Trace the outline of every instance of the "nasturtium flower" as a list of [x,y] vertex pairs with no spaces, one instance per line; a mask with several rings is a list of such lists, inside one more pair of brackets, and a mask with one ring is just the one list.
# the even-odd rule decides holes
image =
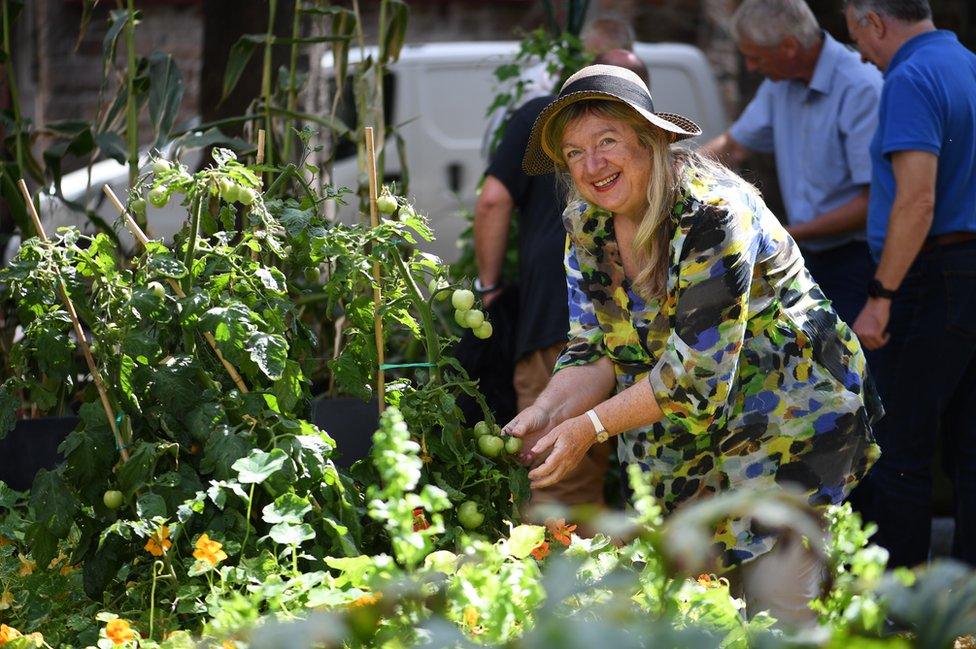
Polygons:
[[204,561],[214,566],[227,558],[227,554],[222,550],[222,544],[209,538],[210,537],[205,533],[200,536],[196,542],[193,557],[200,561]]
[[549,553],[549,542],[543,541],[531,551],[532,556],[538,560],[543,560]]
[[552,538],[556,541],[568,547],[571,542],[571,535],[577,528],[576,524],[571,525],[567,525],[564,518],[552,520],[546,521],[546,526]]
[[135,639],[137,636],[136,632],[132,629],[128,621],[120,618],[116,618],[108,622],[105,629],[106,636],[112,641],[114,645],[120,645]]
[[469,627],[473,627],[477,625],[479,618],[479,614],[476,608],[472,606],[467,606],[464,610],[463,616],[465,625]]
[[168,525],[162,525],[153,533],[145,544],[144,549],[154,556],[163,556],[173,544],[169,539],[170,531]]
[[4,644],[14,639],[22,637],[22,634],[16,629],[5,624],[0,624],[0,645]]
[[3,591],[0,595],[0,610],[5,610],[10,608],[13,604],[15,599],[13,593],[8,589]]
[[424,530],[429,528],[430,524],[426,519],[423,508],[418,507],[414,509],[412,513],[413,519],[413,531],[415,532]]
[[18,554],[18,556],[21,566],[18,573],[21,576],[28,576],[32,574],[36,568],[36,562],[22,554]]
[[348,605],[352,608],[356,608],[374,605],[380,601],[382,597],[382,593],[367,593],[354,600]]

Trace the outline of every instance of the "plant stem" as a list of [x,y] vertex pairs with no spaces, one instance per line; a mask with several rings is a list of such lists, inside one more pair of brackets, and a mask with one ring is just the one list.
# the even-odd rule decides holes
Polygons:
[[440,358],[440,347],[430,306],[423,297],[414,279],[397,251],[393,250],[391,255],[397,270],[408,289],[415,307],[419,312],[426,339],[425,343],[427,362],[431,364],[431,379],[441,383]]
[[275,23],[277,8],[277,0],[269,0],[268,21],[264,50],[262,77],[262,92],[265,127],[265,151],[264,163],[271,166],[274,162],[273,155],[273,137],[271,105],[272,101],[272,55]]
[[[295,0],[292,27],[292,43],[290,51],[288,87],[286,105],[287,111],[295,112],[297,101],[297,89],[295,80],[297,69],[299,43],[297,41],[301,34],[302,0]],[[291,129],[286,123],[283,135],[282,156],[283,161],[290,160],[292,137]]]
[[14,121],[15,137],[15,157],[19,176],[25,175],[23,140],[21,130],[22,126],[19,102],[19,95],[16,82],[16,70],[12,58],[12,45],[10,35],[10,15],[9,0],[3,0],[2,6],[3,22],[3,50],[8,58],[4,65],[7,73],[8,88]]
[[241,554],[243,555],[250,532],[250,519],[254,492],[256,483],[252,483],[249,493],[248,500],[248,504],[246,513],[245,524],[246,525],[244,538],[241,545]]
[[[136,185],[138,176],[139,160],[137,123],[138,107],[135,96],[136,59],[135,48],[135,13],[134,0],[128,0],[126,31],[127,59],[127,120],[126,133],[128,146],[129,180],[130,189]],[[144,230],[146,226],[146,219],[144,215],[135,214],[136,222]]]
[[182,282],[182,287],[185,294],[189,295],[192,287],[193,279],[193,265],[203,202],[203,197],[198,195],[191,204],[192,213],[190,227],[190,231],[184,257],[184,264],[187,269],[187,273]]

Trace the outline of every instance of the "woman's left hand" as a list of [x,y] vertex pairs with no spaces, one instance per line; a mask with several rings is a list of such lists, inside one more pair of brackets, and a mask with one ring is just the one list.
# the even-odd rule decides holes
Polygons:
[[571,418],[558,425],[538,441],[531,450],[532,456],[539,456],[551,448],[551,452],[545,461],[528,474],[533,489],[543,488],[559,482],[578,465],[596,440],[593,423],[585,415]]

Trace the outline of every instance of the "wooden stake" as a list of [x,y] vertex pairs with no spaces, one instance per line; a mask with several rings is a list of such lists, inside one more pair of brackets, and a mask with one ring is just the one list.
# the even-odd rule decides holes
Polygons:
[[[109,400],[106,388],[93,358],[77,313],[68,293],[66,285],[58,272],[58,282],[62,300],[71,319],[77,340],[95,384],[109,424],[124,463],[129,460],[129,455],[116,424],[116,415]],[[44,243],[49,241],[34,205],[31,195],[23,178],[17,181],[38,236]]]
[[260,166],[263,162],[265,157],[265,129],[259,129],[258,132],[257,146],[256,159],[256,164]]
[[[380,310],[382,297],[381,290],[381,273],[379,261],[373,263],[374,296],[374,323],[375,341],[377,353],[377,392],[379,408],[381,416],[385,408],[385,374],[382,367],[385,363],[383,337],[383,325]],[[375,229],[379,225],[378,210],[376,202],[378,194],[373,127],[365,127],[366,161],[369,180],[369,203],[371,227]]]
[[[126,226],[138,242],[145,248],[150,240],[126,210],[110,186],[106,184],[103,187],[103,191],[122,216]],[[248,388],[234,366],[222,355],[213,336],[210,332],[204,332],[204,337],[213,350],[239,390],[245,394],[249,392]],[[186,297],[181,285],[172,278],[167,278],[167,281],[177,296],[182,299]]]

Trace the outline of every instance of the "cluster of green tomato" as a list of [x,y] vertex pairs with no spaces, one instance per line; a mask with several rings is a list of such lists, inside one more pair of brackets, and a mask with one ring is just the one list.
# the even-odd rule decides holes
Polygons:
[[415,213],[411,205],[405,200],[400,201],[394,196],[384,189],[383,193],[378,197],[376,202],[378,211],[382,214],[388,216],[394,214],[399,208],[401,215],[409,217],[414,216]]
[[[219,194],[226,203],[231,204],[236,202],[246,206],[251,205],[259,195],[255,189],[239,185],[229,178],[221,177],[213,191]],[[157,183],[147,194],[148,204],[156,208],[162,208],[166,206],[171,194],[166,185]],[[158,176],[174,170],[189,179],[189,173],[181,166],[176,166],[168,160],[157,158],[151,163],[151,169],[154,175]],[[147,200],[139,197],[129,201],[129,209],[133,214],[144,216],[146,212]]]
[[482,311],[474,308],[475,297],[472,291],[465,289],[458,289],[453,292],[451,299],[452,304],[455,309],[455,320],[461,327],[471,329],[476,338],[487,339],[492,335],[493,331],[491,323],[487,321]]
[[497,425],[493,426],[485,421],[479,421],[473,428],[473,433],[477,441],[479,451],[487,457],[494,458],[500,456],[503,451],[511,455],[515,455],[521,451],[523,444],[523,439],[516,437],[500,435],[500,430]]

